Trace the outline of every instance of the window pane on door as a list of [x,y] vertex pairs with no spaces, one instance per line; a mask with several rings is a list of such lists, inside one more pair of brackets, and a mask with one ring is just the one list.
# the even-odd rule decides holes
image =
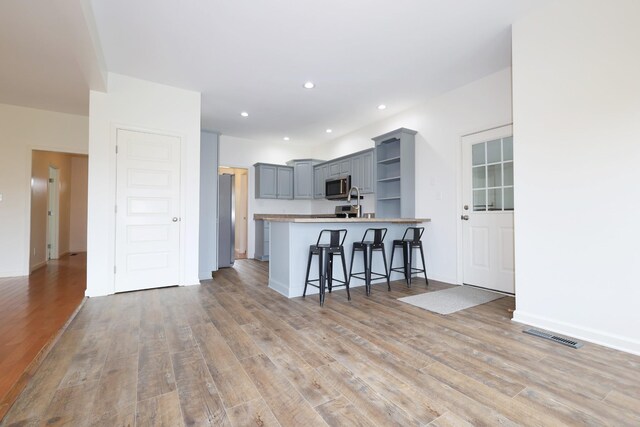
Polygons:
[[503,161],[513,160],[513,137],[506,137],[508,138],[503,138]]
[[489,189],[487,192],[487,210],[492,211],[498,211],[502,210],[502,188],[495,189]]
[[504,170],[504,178],[503,185],[506,186],[512,186],[513,184],[513,163],[512,161],[510,162],[506,162],[503,164]]
[[513,191],[513,137],[505,138],[478,143],[472,145],[472,173],[473,211],[493,211],[514,210]]
[[473,169],[473,187],[471,188],[477,189],[482,188],[486,188],[486,168],[483,164],[483,166],[475,167]]
[[514,210],[514,204],[513,187],[505,187],[504,190],[504,210],[510,210],[510,211]]
[[472,145],[472,165],[474,166],[478,165],[482,165],[486,163],[485,158],[485,143],[481,143],[477,144]]
[[473,193],[473,210],[476,211],[485,211],[486,209],[486,190],[482,189],[484,190],[474,190]]
[[487,163],[494,163],[502,161],[502,140],[495,140],[493,141],[486,142],[487,146]]
[[487,187],[498,187],[502,185],[502,164],[491,165],[487,166]]

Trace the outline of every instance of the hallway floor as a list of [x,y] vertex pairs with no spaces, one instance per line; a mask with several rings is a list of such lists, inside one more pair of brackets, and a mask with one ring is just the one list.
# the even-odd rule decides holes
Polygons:
[[30,365],[53,339],[82,301],[86,285],[86,253],[80,253],[74,256],[67,255],[58,260],[51,261],[45,266],[35,271],[28,277],[0,278],[0,420],[2,417],[33,374],[27,371]]

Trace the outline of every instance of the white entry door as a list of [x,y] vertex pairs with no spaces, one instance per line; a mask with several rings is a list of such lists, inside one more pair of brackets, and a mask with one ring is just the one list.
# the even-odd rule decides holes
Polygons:
[[181,142],[179,137],[118,129],[117,134],[116,258],[115,291],[120,292],[175,285],[179,284],[180,268],[180,174]]
[[514,208],[513,195],[513,147],[512,126],[510,125],[462,137],[463,161],[463,203],[461,216],[463,243],[463,283],[508,293],[515,293],[514,282],[514,238],[513,215]]

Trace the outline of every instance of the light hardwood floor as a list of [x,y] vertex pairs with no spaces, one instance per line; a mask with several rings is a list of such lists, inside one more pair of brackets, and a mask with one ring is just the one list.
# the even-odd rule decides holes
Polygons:
[[43,350],[53,339],[84,298],[86,270],[86,254],[81,253],[76,256],[65,256],[58,260],[51,261],[45,266],[33,272],[29,277],[0,278],[0,420],[30,378],[29,366],[41,355]]
[[[410,290],[400,282],[394,282],[390,293],[380,284],[367,299],[362,288],[353,288],[351,303],[343,290],[329,295],[322,309],[314,297],[289,300],[266,288],[268,264],[251,260],[238,261],[235,268],[222,270],[201,286],[155,290],[89,299],[4,420],[4,425],[153,425],[288,426],[345,425],[367,426],[574,425],[640,425],[640,358],[587,343],[578,351],[523,334],[522,326],[509,321],[513,299],[509,297],[443,317],[397,301],[398,297],[425,292],[424,282],[418,279]],[[429,292],[447,287],[433,282]]]

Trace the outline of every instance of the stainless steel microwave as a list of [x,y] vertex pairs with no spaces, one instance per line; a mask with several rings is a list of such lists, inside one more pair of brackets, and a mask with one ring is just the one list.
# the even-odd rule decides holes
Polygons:
[[351,188],[351,175],[346,176],[338,177],[337,178],[327,179],[325,185],[325,199],[345,199],[348,197],[348,193]]

